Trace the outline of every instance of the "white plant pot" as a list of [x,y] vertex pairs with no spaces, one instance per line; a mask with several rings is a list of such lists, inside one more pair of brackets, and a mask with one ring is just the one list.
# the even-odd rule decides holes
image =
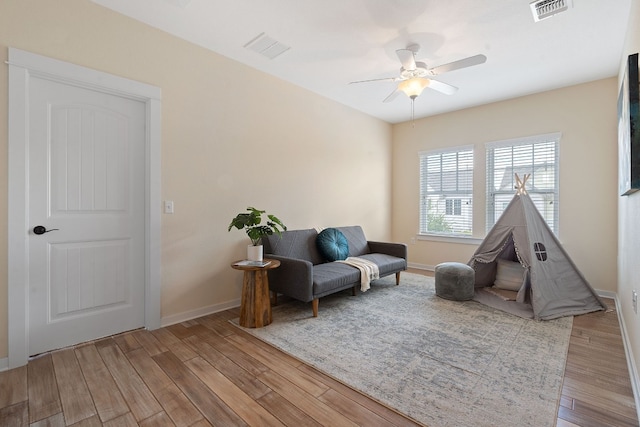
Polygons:
[[247,259],[251,261],[262,261],[263,259],[263,246],[261,245],[256,246],[252,245],[248,245],[247,250]]

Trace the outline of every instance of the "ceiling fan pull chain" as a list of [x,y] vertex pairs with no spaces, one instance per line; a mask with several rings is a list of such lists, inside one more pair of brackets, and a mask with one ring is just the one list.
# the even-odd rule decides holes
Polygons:
[[414,128],[415,127],[414,112],[415,99],[412,99],[411,102],[411,114],[412,128]]

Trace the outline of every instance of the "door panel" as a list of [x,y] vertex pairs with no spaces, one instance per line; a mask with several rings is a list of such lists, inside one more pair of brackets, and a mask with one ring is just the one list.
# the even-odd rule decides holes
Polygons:
[[127,285],[129,281],[128,267],[129,244],[128,240],[117,241],[50,244],[49,262],[51,266],[49,291],[51,295],[50,305],[51,321],[64,320],[70,316],[85,315],[91,312],[96,313],[102,310],[117,309],[124,305],[131,304],[131,296]]
[[39,78],[32,78],[29,99],[29,221],[31,229],[39,224],[52,231],[38,235],[32,232],[29,236],[29,354],[34,354],[144,326],[145,243],[145,104],[139,101]]
[[127,211],[127,194],[128,170],[122,166],[127,164],[127,117],[109,111],[87,106],[56,106],[51,108],[52,196],[52,204],[53,214],[108,211]]

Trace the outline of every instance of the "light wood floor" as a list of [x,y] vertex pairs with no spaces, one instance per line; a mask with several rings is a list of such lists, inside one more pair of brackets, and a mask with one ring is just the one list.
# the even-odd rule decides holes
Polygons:
[[605,299],[610,311],[593,313],[574,317],[572,333],[569,347],[557,424],[558,427],[584,426],[614,426],[618,427],[638,426],[638,421],[631,383],[617,315],[613,299]]
[[[139,330],[43,355],[29,362],[27,366],[0,373],[0,426],[195,426],[224,425],[355,426],[413,426],[417,424],[258,340],[229,324],[227,320],[238,316],[239,310],[234,309],[153,331]],[[615,312],[591,314],[575,318],[557,426],[638,426],[632,393]]]

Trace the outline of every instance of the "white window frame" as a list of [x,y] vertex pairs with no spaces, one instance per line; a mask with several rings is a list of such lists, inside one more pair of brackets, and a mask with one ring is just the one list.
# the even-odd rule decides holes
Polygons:
[[[499,215],[496,215],[496,196],[501,197],[502,201],[511,200],[515,192],[515,176],[511,176],[513,186],[496,192],[494,168],[495,150],[508,147],[520,147],[528,145],[544,144],[552,142],[555,144],[553,156],[553,189],[549,190],[543,189],[536,189],[536,179],[543,180],[542,172],[534,169],[532,174],[524,187],[545,219],[551,217],[552,222],[548,224],[557,237],[559,232],[559,157],[561,133],[560,132],[486,143],[486,232],[490,230]],[[521,168],[512,166],[511,174],[532,173],[531,164]],[[543,206],[542,198],[551,199],[552,207],[545,212],[541,210]],[[502,212],[504,208],[499,208],[498,213]],[[541,166],[549,163],[540,163]]]
[[[434,236],[464,238],[471,238],[473,231],[473,187],[474,145],[460,146],[419,152],[420,197],[419,206],[419,236]],[[438,194],[427,189],[427,158],[430,156],[458,153],[470,152],[471,167],[470,182],[470,191],[463,190],[442,192],[443,200],[450,199],[463,199],[468,201],[461,208],[461,215],[455,215],[455,208],[453,215],[448,215],[451,217],[466,218],[468,221],[468,230],[463,232],[455,231],[433,231],[427,230],[428,221],[427,216],[427,198],[429,194]],[[455,178],[460,178],[458,170]],[[442,206],[446,206],[446,202]]]

